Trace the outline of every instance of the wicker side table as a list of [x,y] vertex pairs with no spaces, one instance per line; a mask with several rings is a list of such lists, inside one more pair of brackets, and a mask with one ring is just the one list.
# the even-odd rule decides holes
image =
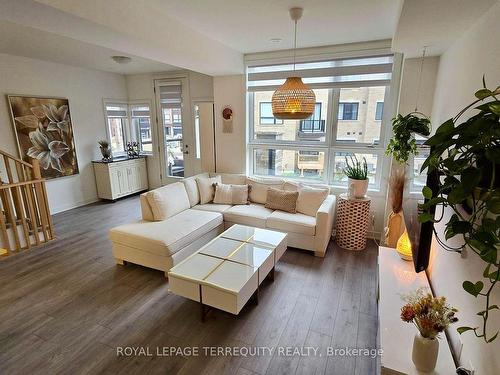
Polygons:
[[338,202],[336,224],[336,241],[339,246],[348,250],[363,250],[366,246],[366,240],[369,223],[371,198],[367,197],[359,199],[349,198],[347,194],[341,194],[338,198]]

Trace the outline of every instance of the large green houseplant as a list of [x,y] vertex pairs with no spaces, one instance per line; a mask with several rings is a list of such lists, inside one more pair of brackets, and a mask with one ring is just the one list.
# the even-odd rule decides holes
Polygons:
[[[487,342],[492,342],[497,336],[499,332],[489,332],[488,319],[492,313],[498,313],[498,306],[492,304],[491,298],[492,292],[500,280],[500,265],[498,253],[500,245],[500,183],[500,102],[497,97],[500,93],[500,86],[493,90],[487,89],[483,79],[483,88],[475,93],[477,100],[459,112],[455,118],[447,120],[437,129],[435,134],[424,143],[431,147],[430,154],[422,166],[422,171],[428,167],[428,173],[436,172],[439,176],[439,187],[433,191],[428,187],[424,187],[423,194],[427,200],[419,217],[420,222],[434,221],[439,223],[444,216],[436,218],[431,214],[437,205],[441,205],[452,210],[453,214],[445,225],[445,238],[449,239],[458,236],[462,237],[464,245],[460,248],[451,248],[435,233],[438,240],[446,249],[460,251],[467,246],[484,261],[483,280],[463,281],[463,289],[475,298],[484,300],[484,307],[478,314],[482,319],[482,327],[458,327],[459,334],[469,331]],[[479,111],[466,120],[460,120],[468,109]]]

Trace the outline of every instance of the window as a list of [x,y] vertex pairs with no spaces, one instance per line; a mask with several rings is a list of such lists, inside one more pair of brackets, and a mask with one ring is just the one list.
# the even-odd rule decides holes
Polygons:
[[355,103],[341,102],[339,105],[338,120],[349,120],[354,121],[358,120],[358,113],[359,103]]
[[272,110],[272,103],[270,102],[261,102],[259,103],[260,107],[260,124],[265,125],[281,125],[283,124],[283,120],[277,119],[274,117]]
[[384,103],[382,102],[377,102],[376,104],[375,115],[375,119],[376,121],[380,121],[382,120],[383,110]]
[[316,95],[316,103],[314,113],[310,118],[302,120],[283,120],[279,127],[272,114],[271,101],[273,92],[294,70],[293,64],[247,66],[248,118],[248,165],[250,174],[266,176],[277,176],[312,180],[337,185],[346,185],[347,179],[343,173],[345,165],[345,156],[354,154],[359,158],[366,157],[371,189],[380,187],[381,168],[388,163],[382,163],[385,147],[383,122],[375,120],[377,108],[384,104],[391,85],[393,55],[299,63],[294,68],[301,73],[304,82],[310,85]]
[[126,103],[107,103],[105,107],[107,126],[107,130],[111,146],[112,154],[115,156],[125,154],[126,132],[128,117],[128,107]]
[[135,136],[139,145],[140,152],[148,154],[152,154],[152,133],[150,117],[150,109],[148,104],[135,104],[130,106],[131,121]]

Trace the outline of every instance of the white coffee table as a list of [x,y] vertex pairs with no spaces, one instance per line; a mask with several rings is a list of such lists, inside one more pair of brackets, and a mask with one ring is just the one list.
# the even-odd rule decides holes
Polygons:
[[209,307],[214,307],[237,315],[252,296],[258,301],[259,286],[268,275],[274,281],[274,269],[276,264],[287,249],[286,233],[240,225],[234,225],[186,259],[171,269],[168,273],[170,291],[176,294],[200,303],[202,321],[204,320]]

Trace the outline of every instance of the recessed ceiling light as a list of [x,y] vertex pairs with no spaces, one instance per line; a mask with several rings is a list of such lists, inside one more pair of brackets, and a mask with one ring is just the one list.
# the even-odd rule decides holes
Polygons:
[[114,55],[116,56],[111,56],[111,57],[116,63],[121,64],[125,64],[129,63],[132,59],[130,57],[126,56]]
[[282,38],[270,38],[270,42],[275,43],[280,43],[282,42]]

